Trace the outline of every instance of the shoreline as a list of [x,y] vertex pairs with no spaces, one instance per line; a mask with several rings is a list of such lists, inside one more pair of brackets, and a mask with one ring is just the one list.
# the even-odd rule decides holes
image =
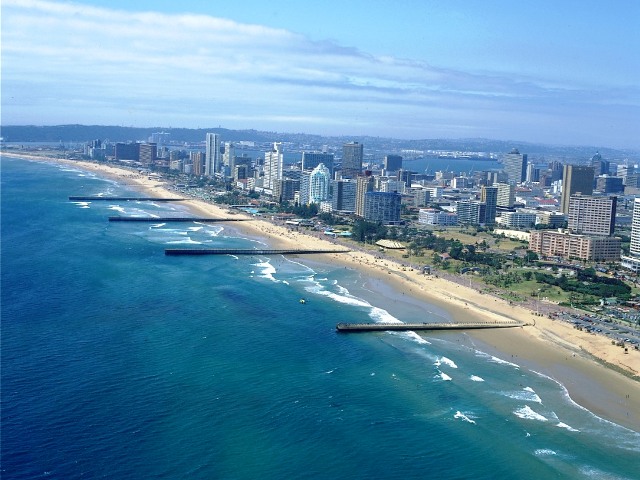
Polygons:
[[[529,323],[535,320],[535,326],[498,331],[476,331],[458,335],[472,347],[507,358],[526,368],[547,376],[563,385],[574,402],[603,418],[640,433],[640,353],[632,351],[626,355],[620,347],[614,347],[606,337],[578,331],[566,322],[537,316],[525,308],[444,279],[423,275],[417,271],[405,268],[401,264],[360,251],[353,250],[349,253],[327,254],[318,263],[348,268],[359,272],[364,284],[383,300],[396,299],[402,301],[402,296],[408,294],[413,299],[446,310],[455,322],[517,320]],[[167,188],[163,179],[150,178],[125,168],[85,161],[68,160],[49,157],[1,152],[6,157],[70,165],[142,190],[151,196],[170,196],[183,198],[182,203],[192,211],[214,218],[228,217],[226,209],[179,193]],[[275,248],[293,248],[326,249],[340,245],[329,240],[292,230],[263,219],[248,217],[246,221],[235,223],[225,228],[262,241]],[[380,288],[382,284],[391,288]]]

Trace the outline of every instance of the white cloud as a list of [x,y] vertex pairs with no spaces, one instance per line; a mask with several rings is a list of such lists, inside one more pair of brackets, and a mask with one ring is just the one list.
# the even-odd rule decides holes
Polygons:
[[[2,37],[3,123],[97,123],[92,118],[115,124],[201,126],[222,124],[227,127],[301,131],[304,127],[315,133],[394,135],[402,137],[429,136],[501,136],[501,130],[526,140],[528,120],[531,130],[540,128],[538,123],[562,118],[593,117],[618,104],[627,104],[623,115],[638,120],[638,89],[607,92],[608,96],[576,86],[567,86],[550,79],[519,78],[437,69],[422,62],[388,56],[381,57],[326,41],[318,43],[288,31],[195,14],[172,15],[152,12],[135,13],[76,4],[34,0],[3,0]],[[584,141],[597,135],[596,122],[586,119]],[[633,143],[624,130],[608,144]],[[566,143],[582,142],[577,131]],[[520,126],[521,132],[514,131],[514,125]]]

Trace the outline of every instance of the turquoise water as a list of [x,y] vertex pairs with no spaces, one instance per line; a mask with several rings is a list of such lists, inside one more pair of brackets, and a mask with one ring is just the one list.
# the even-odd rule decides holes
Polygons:
[[68,195],[124,195],[133,193],[130,188],[69,167],[2,158],[2,478],[275,478],[437,478],[442,479],[639,478],[640,435],[601,419],[573,403],[562,386],[551,379],[480,350],[466,334],[445,332],[420,336],[408,333],[336,334],[336,322],[409,321],[419,315],[447,318],[447,312],[394,293],[388,286],[364,279],[356,272],[312,261],[270,257],[167,257],[162,250],[173,246],[249,247],[261,245],[222,225],[108,223],[108,215],[186,216],[185,207],[175,203],[69,202]]

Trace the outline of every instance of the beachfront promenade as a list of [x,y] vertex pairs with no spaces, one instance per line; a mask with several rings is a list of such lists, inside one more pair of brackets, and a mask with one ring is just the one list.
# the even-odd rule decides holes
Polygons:
[[520,322],[481,322],[459,323],[424,323],[340,323],[336,325],[336,329],[340,332],[360,332],[383,331],[400,331],[423,330],[456,330],[487,329],[508,328],[523,327],[531,324]]

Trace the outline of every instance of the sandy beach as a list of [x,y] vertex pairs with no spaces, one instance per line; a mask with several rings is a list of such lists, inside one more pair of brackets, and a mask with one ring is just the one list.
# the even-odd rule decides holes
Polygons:
[[[491,352],[499,356],[551,377],[564,385],[573,400],[601,417],[640,432],[640,352],[630,349],[628,354],[620,347],[612,345],[610,338],[576,330],[569,323],[534,315],[535,312],[432,275],[426,275],[384,258],[379,258],[371,254],[355,250],[348,253],[322,255],[321,261],[357,270],[372,290],[381,282],[392,287],[381,292],[381,303],[394,295],[407,295],[446,310],[457,322],[474,321],[509,321],[516,320],[535,325],[511,329],[477,331],[461,335],[468,346]],[[247,221],[237,222],[231,227],[248,236],[261,239],[275,248],[303,248],[318,249],[343,248],[334,242],[285,227],[260,218],[247,216]],[[3,152],[4,156],[67,164],[140,188],[150,196],[179,197],[175,191],[167,189],[163,180],[126,169],[103,164],[73,161]],[[231,216],[226,209],[197,199],[183,197],[185,204],[196,213],[210,217],[225,218]],[[84,192],[69,192],[70,196]]]

